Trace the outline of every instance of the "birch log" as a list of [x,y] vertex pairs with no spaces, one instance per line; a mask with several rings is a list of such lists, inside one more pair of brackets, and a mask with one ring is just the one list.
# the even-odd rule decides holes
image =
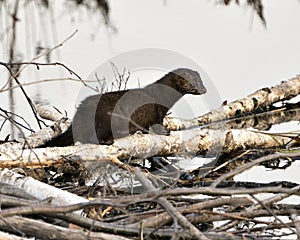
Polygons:
[[245,113],[252,112],[260,108],[265,108],[277,102],[290,99],[296,96],[300,93],[300,76],[297,76],[287,81],[284,81],[280,84],[277,85],[270,88],[263,88],[251,94],[244,98],[223,106],[221,108],[212,111],[198,118],[199,124],[208,124],[208,123],[220,121],[224,119],[229,119],[234,117],[239,116]]
[[[224,120],[219,123],[211,123],[211,125],[206,125],[202,127],[216,129],[221,125],[223,129],[239,129],[254,128],[260,130],[269,130],[273,125],[278,124],[285,123],[293,121],[299,121],[300,117],[300,111],[298,107],[293,105],[291,106],[278,108],[273,110],[260,113],[237,117],[232,119]],[[199,123],[197,119],[183,120],[177,118],[167,117],[164,120],[164,126],[168,129],[174,131],[198,127]]]
[[202,129],[192,129],[188,130],[171,132],[169,136],[146,134],[136,134],[120,139],[116,140],[115,144],[109,146],[103,145],[84,144],[75,146],[65,147],[58,147],[39,149],[26,149],[22,150],[13,148],[9,149],[0,146],[0,167],[37,167],[48,166],[54,164],[61,164],[63,160],[75,161],[79,160],[84,161],[105,161],[113,159],[123,160],[131,158],[145,158],[153,156],[188,156],[192,157],[196,155],[216,154],[221,152],[229,152],[251,148],[267,148],[280,147],[287,144],[293,144],[297,141],[290,137],[271,135],[267,133],[246,130],[228,130],[224,131],[220,130]]
[[[41,200],[48,198],[52,198],[51,203],[55,205],[63,205],[74,204],[78,203],[87,202],[88,200],[74,194],[59,189],[49,185],[41,182],[30,177],[23,176],[7,169],[2,169],[0,172],[0,182],[12,185],[12,186],[17,187],[23,190],[27,193]],[[80,213],[82,211],[77,211],[76,213]]]

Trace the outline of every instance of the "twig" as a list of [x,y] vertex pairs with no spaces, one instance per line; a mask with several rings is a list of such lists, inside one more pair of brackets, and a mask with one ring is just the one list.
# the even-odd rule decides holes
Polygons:
[[220,183],[228,178],[236,175],[250,168],[263,162],[271,160],[282,157],[293,157],[300,156],[300,152],[292,153],[286,153],[276,152],[276,153],[261,157],[255,160],[241,166],[242,167],[236,168],[236,169],[225,174],[224,174],[214,181],[214,182],[211,186],[211,188],[216,188],[218,185]]
[[92,202],[87,202],[69,205],[65,206],[43,205],[39,204],[28,206],[20,207],[5,209],[0,212],[0,216],[3,217],[9,217],[17,215],[36,214],[43,214],[68,213],[73,212],[88,207],[104,206],[125,207],[132,203],[125,204],[119,203],[115,203],[108,201],[90,201]]
[[[0,107],[0,111],[4,113],[7,116],[5,116],[1,114],[0,115],[1,117],[5,118],[5,119],[10,121],[10,122],[20,126],[20,127],[24,128],[29,131],[31,132],[35,132],[30,126],[30,124],[21,116],[17,114],[13,113],[10,112],[5,110]],[[24,125],[18,122],[14,119],[9,116],[12,115],[13,115],[23,120],[27,126]],[[1,125],[0,130],[1,132],[2,127]]]
[[[195,188],[179,188],[163,190],[157,190],[153,192],[144,193],[139,195],[138,198],[142,199],[157,198],[161,196],[172,196],[189,195],[202,194],[212,196],[227,196],[245,194],[271,193],[277,194],[275,193],[291,194],[300,195],[300,185],[298,185],[298,186],[291,189],[287,189],[280,187],[273,187],[259,188],[247,189],[239,188],[241,189],[223,188],[225,189],[215,188],[213,189],[209,187]],[[124,197],[123,200],[126,198],[132,198],[130,199],[134,198],[130,196],[131,197]]]
[[[75,72],[64,64],[59,62],[46,63],[32,62],[19,62],[15,63],[5,63],[8,65],[12,65],[10,66],[17,65],[26,65],[26,66],[30,65],[34,65],[38,68],[36,69],[39,70],[39,66],[55,66],[57,65],[62,67],[66,69],[71,75],[75,75],[83,85],[97,92],[97,89],[87,84],[86,81],[82,80],[82,78]],[[23,86],[21,85],[23,84],[19,84],[19,87]],[[4,88],[3,86],[2,90]],[[23,85],[25,85],[24,83]]]
[[[183,228],[183,229],[187,229],[190,234],[193,238],[194,239],[203,239],[208,240],[208,238],[202,233],[192,224],[179,212],[176,209],[176,208],[171,205],[166,199],[162,197],[157,197],[156,202],[160,204],[168,213],[174,220],[175,222],[178,221],[179,223]],[[135,174],[145,188],[149,191],[155,191],[155,188],[145,176],[137,167],[136,169]]]
[[38,118],[36,110],[32,101],[29,97],[24,89],[21,85],[18,79],[12,71],[8,66],[6,63],[0,62],[0,65],[4,66],[9,72],[11,76],[16,82],[20,87],[21,90],[30,106],[31,109],[37,121],[38,125],[40,128],[41,129],[42,127],[40,123],[40,119]]
[[289,230],[295,234],[297,234],[297,232],[285,223],[279,218],[274,213],[264,202],[265,201],[262,201],[257,198],[252,194],[250,196],[258,202],[261,206],[267,210],[270,214],[271,215],[279,222],[284,226],[289,229]]
[[[34,65],[38,68],[36,69],[39,70],[39,66],[57,66],[55,65],[61,66],[67,70],[71,75],[75,75],[79,80],[82,80],[80,76],[75,72],[68,67],[64,64],[59,62],[46,63],[32,62],[18,62],[14,63],[5,63],[9,66],[22,65]],[[85,82],[84,84],[86,85]]]
[[[81,81],[88,82],[97,82],[94,80],[89,80],[85,79],[84,81],[82,78],[82,80],[74,78],[54,78],[52,79],[44,79],[31,82],[25,83],[21,83],[21,86],[28,86],[36,84],[38,84],[46,82],[64,81],[68,81],[83,82]],[[18,85],[16,86],[11,87],[13,88],[9,88],[1,89],[0,92],[5,92],[10,90],[11,89],[15,89],[21,87]]]
[[[48,50],[44,52],[35,57],[30,61],[28,62],[33,62],[43,56],[50,53],[52,51],[58,48],[59,47],[63,46],[63,44],[73,37],[78,31],[79,30],[75,30],[72,34],[60,43],[55,46],[52,48],[46,49]],[[20,68],[18,72],[16,72],[16,76],[20,74],[29,64],[26,64],[26,65]],[[10,82],[8,81],[3,87],[3,88],[7,86],[6,85]],[[1,91],[3,89],[0,89],[0,93]]]
[[291,212],[291,218],[294,223],[296,231],[297,231],[297,235],[299,239],[300,236],[300,220],[298,219],[299,213],[296,213],[298,212],[294,209],[292,209]]
[[[119,225],[96,221],[94,224],[93,229],[94,231],[109,232],[107,233],[121,234],[127,236],[139,236],[140,232],[140,229],[135,227],[129,227],[126,225]],[[92,220],[81,216],[67,213],[68,214],[52,215],[58,218],[75,224],[82,227],[89,229],[92,224]],[[149,235],[151,237],[155,237],[159,239],[164,238],[171,238],[174,234],[174,230],[170,230],[168,229],[164,230],[160,230],[154,231],[154,229],[144,228],[143,230],[145,235]],[[236,237],[230,233],[204,233],[208,238],[214,240],[220,239],[245,240],[240,237]],[[181,239],[191,239],[190,235],[186,231],[182,231],[178,233]]]
[[[122,83],[123,85],[124,83],[124,87],[123,89],[126,90],[127,88],[127,84],[130,78],[130,71],[127,71],[127,76],[125,79],[125,74],[126,70],[124,67],[123,72],[124,73],[120,73],[117,67],[114,63],[110,61],[110,62],[113,72],[115,79],[116,84],[116,88],[118,91],[122,90]],[[113,83],[112,83],[113,85],[115,84]]]
[[[11,83],[11,78],[13,78],[18,85],[19,85],[21,90],[30,106],[31,109],[37,121],[39,128],[41,129],[42,127],[40,123],[41,120],[38,117],[36,110],[32,101],[29,97],[19,81],[17,77],[21,72],[23,70],[21,69],[15,73],[14,74],[9,66],[9,63],[6,63],[0,62],[0,65],[3,65],[9,72],[11,76],[11,77],[8,82],[9,83]],[[44,54],[45,54],[49,53],[57,48],[62,46],[62,45],[76,34],[78,30],[77,29],[74,33],[69,36],[69,37],[59,44],[52,48],[47,50]],[[40,55],[33,59],[34,60],[42,56],[43,55]],[[17,5],[19,1],[17,1],[16,3],[16,7],[17,9]],[[71,71],[66,67],[70,72],[74,72],[72,71]],[[10,57],[11,60],[14,58]],[[11,62],[10,64],[12,64]],[[16,13],[16,10],[15,11]],[[77,74],[76,75],[77,77]]]
[[[215,212],[204,210],[200,210],[196,213],[200,214],[197,216],[188,216],[187,218],[196,224],[200,222],[206,222],[225,221],[231,219],[241,221],[246,221],[259,223],[265,224],[269,224],[269,222],[260,220],[258,220],[258,218],[263,217],[271,217],[270,213],[266,210],[260,210],[252,212],[237,211],[233,212]],[[290,214],[291,213],[287,210],[283,209],[280,210],[272,209],[275,214],[282,216],[289,216]],[[275,223],[278,227],[282,227],[284,225]],[[299,215],[299,210],[295,212]]]
[[[51,224],[40,221],[27,218],[19,217],[13,217],[2,219],[0,217],[0,225],[1,229],[7,230],[29,235],[34,236],[39,239],[50,239],[55,237],[57,239],[76,239],[81,240],[92,239],[90,240],[102,239],[129,240],[128,238],[123,237],[100,232],[87,233],[81,230],[82,229],[78,230],[61,227]],[[87,236],[89,235],[91,236],[88,239]]]
[[[183,214],[196,213],[203,209],[215,208],[220,207],[224,205],[234,206],[241,205],[248,205],[253,203],[248,199],[249,198],[243,197],[241,198],[219,198],[208,200],[203,202],[190,205],[186,206],[186,205],[177,208],[177,211]],[[166,216],[167,212],[163,212],[161,213],[157,213],[152,217],[148,217],[148,218],[144,220],[144,227],[149,228],[149,227],[160,226],[165,225],[170,222],[171,218],[168,216]],[[127,225],[129,226],[133,226],[137,227],[139,225],[136,223],[132,224]]]
[[[286,194],[279,194],[272,197],[264,200],[264,204],[266,205],[270,205],[274,203],[275,202],[281,201],[283,199],[293,194],[297,194],[297,191],[298,193],[300,189],[300,185],[297,186],[293,188],[292,188],[290,192]],[[222,226],[220,226],[220,229],[224,231],[233,227],[238,224],[238,221],[233,221],[228,223],[227,223]],[[259,210],[261,207],[261,205],[260,204],[256,204],[251,206],[244,210],[247,212],[251,212]],[[252,195],[254,194],[256,193],[252,193]]]

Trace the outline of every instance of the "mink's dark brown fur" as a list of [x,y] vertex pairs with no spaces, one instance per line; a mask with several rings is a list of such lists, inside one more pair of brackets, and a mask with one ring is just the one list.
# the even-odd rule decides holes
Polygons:
[[198,72],[185,68],[181,68],[170,72],[157,81],[143,88],[120,91],[110,92],[99,95],[90,96],[81,102],[74,117],[72,124],[67,131],[47,142],[41,147],[60,146],[68,146],[74,144],[74,142],[102,144],[112,144],[114,139],[121,138],[139,130],[146,132],[150,129],[159,134],[165,134],[162,127],[163,119],[170,108],[185,94],[189,94],[200,95],[206,93],[206,89],[203,84]]

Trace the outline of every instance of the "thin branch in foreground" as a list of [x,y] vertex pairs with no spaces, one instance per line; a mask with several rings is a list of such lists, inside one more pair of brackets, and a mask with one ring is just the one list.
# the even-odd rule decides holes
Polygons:
[[[28,62],[33,62],[38,59],[45,55],[46,55],[58,48],[63,46],[64,42],[65,43],[73,37],[78,31],[79,30],[75,30],[73,33],[60,43],[55,46],[51,48],[47,49],[48,50],[44,52],[35,57]],[[15,75],[18,76],[28,65],[28,64],[22,67],[17,71]],[[9,82],[11,80],[8,80],[8,81],[3,87],[0,91],[1,93],[1,90],[6,87],[6,86]]]
[[[178,220],[178,223],[184,228],[182,229],[187,229],[191,236],[195,239],[201,239],[208,240],[208,238],[202,233],[192,224],[179,212],[176,209],[176,208],[171,205],[166,199],[162,197],[158,197],[156,201],[159,204],[164,208],[173,219],[176,227],[176,223]],[[155,188],[141,171],[137,168],[136,169],[135,174],[145,188],[149,191],[155,191]]]
[[[80,79],[82,80],[75,78],[71,78],[67,77],[69,78],[60,78],[44,79],[31,82],[25,83],[21,83],[21,86],[25,86],[29,86],[42,83],[54,82],[61,81],[69,81],[80,82],[84,81],[85,83],[92,82],[98,82],[94,80]],[[0,92],[5,92],[10,90],[11,89],[15,89],[21,87],[18,85],[17,85],[10,88],[1,89]]]
[[22,65],[35,65],[37,68],[37,70],[40,70],[39,66],[55,66],[57,65],[62,67],[66,69],[70,74],[70,75],[74,75],[80,80],[82,80],[80,76],[75,72],[64,64],[59,62],[46,63],[34,62],[18,62],[14,63],[5,63],[9,66]]
[[[0,62],[0,65],[4,66],[9,72],[11,76],[8,81],[7,84],[10,82],[12,77],[18,85],[19,85],[22,92],[30,106],[31,109],[37,121],[38,125],[40,129],[42,128],[40,122],[41,120],[38,118],[36,110],[32,101],[29,97],[19,81],[17,77],[22,71],[24,68],[19,69],[16,73],[13,73],[10,67],[9,68],[9,63],[6,63]],[[41,54],[32,60],[31,62],[37,59],[45,54],[47,54],[59,47],[63,46],[62,45],[76,34],[78,30],[77,30],[73,33],[67,38],[64,41],[52,48],[47,50],[45,53]],[[65,68],[69,70],[70,73],[74,73],[74,72],[66,67]],[[25,65],[28,66],[28,64]],[[76,76],[78,76],[77,73]]]
[[5,218],[0,218],[0,225],[1,229],[8,231],[16,232],[16,233],[24,235],[24,233],[29,235],[34,236],[39,239],[73,239],[84,240],[89,239],[94,240],[98,239],[103,240],[107,239],[124,240],[129,240],[128,238],[110,234],[98,232],[94,232],[88,233],[84,231],[66,228],[47,223],[40,221],[22,217],[13,217]]
[[[11,66],[18,65],[27,65],[25,66],[31,65],[35,65],[37,68],[38,71],[40,69],[39,66],[60,66],[64,68],[68,71],[70,75],[75,75],[82,84],[86,87],[90,88],[92,90],[97,92],[97,90],[98,89],[94,88],[86,83],[88,81],[85,81],[74,71],[68,67],[64,64],[59,62],[45,63],[35,62],[31,61],[33,62],[24,62],[10,63],[6,63],[6,64]],[[19,84],[19,87],[23,86],[21,85],[23,84]]]
[[252,194],[250,196],[260,204],[263,208],[267,210],[270,214],[271,215],[279,222],[284,226],[289,229],[292,233],[297,234],[297,232],[289,226],[279,218],[278,219],[277,215],[264,203],[265,202],[260,200]]
[[[5,116],[1,114],[0,113],[0,117],[2,117],[14,124],[15,124],[31,132],[31,133],[35,132],[30,126],[30,124],[21,116],[17,114],[13,113],[10,112],[0,107],[0,111],[4,113],[5,115]],[[10,117],[10,115],[13,115],[19,118],[24,121],[24,123],[28,126],[26,126],[23,124],[15,120],[14,118]],[[0,132],[2,128],[4,123],[3,122],[0,128]]]
[[288,153],[276,152],[276,153],[261,157],[255,160],[243,165],[242,166],[219,177],[211,186],[213,188],[217,187],[220,183],[228,178],[232,177],[244,171],[249,169],[254,166],[266,161],[268,161],[279,158],[288,157],[300,157],[300,152]]
[[35,118],[36,118],[39,128],[41,129],[42,127],[40,123],[41,120],[40,120],[38,116],[35,108],[33,103],[31,99],[27,94],[23,87],[22,88],[21,84],[18,79],[12,71],[11,69],[6,63],[0,62],[0,65],[4,66],[9,72],[11,76],[20,87],[21,90],[27,101],[28,102],[31,109],[33,113]]

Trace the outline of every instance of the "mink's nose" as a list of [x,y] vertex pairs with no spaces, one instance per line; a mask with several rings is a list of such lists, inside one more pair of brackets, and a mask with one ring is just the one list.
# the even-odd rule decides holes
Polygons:
[[207,90],[203,84],[202,81],[198,84],[197,89],[199,93],[199,95],[204,94],[208,91]]

